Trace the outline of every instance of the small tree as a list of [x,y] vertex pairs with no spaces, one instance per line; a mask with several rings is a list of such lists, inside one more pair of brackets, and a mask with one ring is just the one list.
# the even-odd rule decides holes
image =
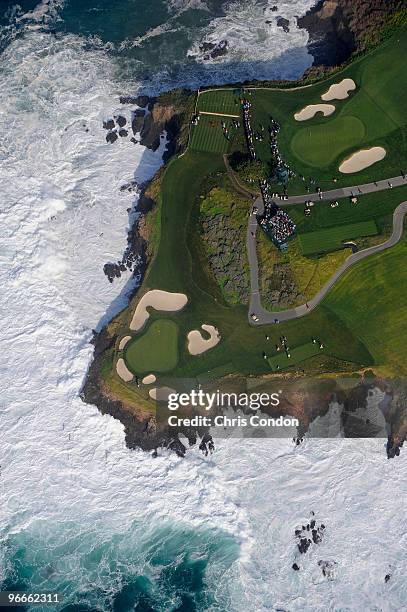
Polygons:
[[235,169],[238,173],[241,178],[245,181],[252,182],[256,182],[265,178],[265,170],[264,166],[262,162],[258,160],[252,160],[248,158],[242,160],[237,164]]

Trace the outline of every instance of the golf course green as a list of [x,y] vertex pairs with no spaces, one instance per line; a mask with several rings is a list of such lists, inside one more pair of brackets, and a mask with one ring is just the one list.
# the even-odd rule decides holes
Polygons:
[[167,372],[172,370],[176,367],[178,360],[178,328],[175,322],[164,319],[160,319],[153,322],[140,337],[136,337],[128,343],[124,354],[125,362],[130,371],[138,375],[156,372]]

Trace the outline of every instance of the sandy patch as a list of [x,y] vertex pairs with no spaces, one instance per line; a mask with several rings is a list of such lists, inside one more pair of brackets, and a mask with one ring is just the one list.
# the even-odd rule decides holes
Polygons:
[[386,155],[386,150],[382,147],[377,146],[369,149],[363,149],[358,151],[342,162],[342,163],[339,167],[339,172],[347,174],[357,172],[366,168],[383,159]]
[[203,353],[207,351],[217,345],[220,341],[221,337],[218,331],[215,327],[211,325],[203,324],[202,329],[210,334],[210,339],[205,339],[199,330],[193,330],[189,332],[187,337],[188,341],[188,350],[191,355],[198,355]]
[[313,118],[317,113],[321,112],[325,117],[330,115],[335,112],[335,106],[331,104],[317,104],[313,105],[309,105],[304,108],[299,112],[294,114],[295,120],[300,121],[304,121]]
[[169,387],[157,387],[159,388],[154,388],[149,391],[149,395],[153,400],[160,401],[167,401],[170,394],[175,393],[177,392],[173,389]]
[[153,374],[152,374],[145,376],[142,380],[142,384],[147,385],[148,385],[152,384],[156,382],[156,376]]
[[180,293],[173,293],[160,290],[151,290],[143,296],[137,306],[130,324],[130,329],[133,331],[140,331],[150,316],[147,308],[151,307],[157,310],[168,312],[175,312],[181,310],[186,304],[188,300],[187,295]]
[[128,342],[131,340],[131,336],[126,336],[122,338],[119,344],[119,350],[123,350]]
[[356,85],[352,78],[344,78],[341,82],[331,85],[328,90],[325,94],[321,95],[321,99],[325,101],[329,101],[338,99],[339,100],[345,99],[349,96],[349,92],[356,90]]
[[117,373],[121,379],[125,382],[129,382],[133,379],[133,375],[128,369],[123,359],[121,358],[120,357],[117,361],[116,365],[116,369]]

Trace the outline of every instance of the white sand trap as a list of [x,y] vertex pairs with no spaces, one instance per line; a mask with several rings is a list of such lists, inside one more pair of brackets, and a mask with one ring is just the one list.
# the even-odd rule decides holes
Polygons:
[[173,389],[169,387],[157,387],[159,388],[154,388],[149,391],[149,394],[152,399],[158,401],[167,401],[170,394],[175,393],[177,392]]
[[203,324],[202,329],[210,334],[210,339],[205,339],[199,330],[193,330],[188,333],[188,350],[191,355],[198,355],[203,353],[207,351],[217,345],[220,341],[221,337],[218,331],[215,327],[211,325]]
[[349,92],[356,90],[356,85],[352,78],[344,78],[341,82],[331,85],[328,90],[325,94],[321,95],[321,99],[325,101],[337,100],[341,100],[345,99],[349,97]]
[[133,375],[128,369],[123,359],[121,358],[120,357],[117,361],[116,365],[116,369],[117,373],[121,379],[125,382],[129,382],[133,379]]
[[126,336],[122,338],[119,344],[119,350],[123,350],[127,344],[131,339],[131,336]]
[[133,331],[140,331],[150,316],[147,308],[151,307],[157,310],[168,312],[175,312],[181,310],[186,304],[188,300],[187,295],[180,293],[173,293],[160,290],[151,290],[143,296],[137,306],[130,324],[130,329]]
[[335,106],[331,104],[317,104],[313,105],[309,105],[304,108],[299,112],[294,115],[295,120],[300,121],[304,121],[313,118],[317,113],[321,112],[325,117],[330,115],[335,112]]
[[148,385],[152,384],[156,382],[156,376],[153,374],[152,374],[145,376],[142,380],[142,384],[147,385]]
[[386,150],[382,147],[377,146],[372,148],[359,150],[347,159],[343,161],[339,168],[339,172],[347,174],[357,172],[366,168],[383,159],[386,155]]

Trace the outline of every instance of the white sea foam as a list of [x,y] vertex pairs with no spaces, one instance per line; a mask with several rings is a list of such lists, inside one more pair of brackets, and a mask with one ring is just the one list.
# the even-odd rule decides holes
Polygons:
[[[209,565],[206,580],[213,593],[228,592],[233,610],[306,610],[349,609],[353,611],[404,609],[407,593],[403,572],[406,560],[405,478],[406,454],[388,463],[382,441],[306,440],[298,449],[288,440],[232,440],[217,443],[217,452],[207,459],[195,448],[183,460],[162,451],[157,458],[125,448],[122,424],[82,403],[78,394],[91,357],[90,332],[123,288],[127,278],[110,285],[101,271],[104,261],[121,257],[130,196],[117,194],[119,185],[133,177],[146,178],[159,165],[159,157],[123,139],[110,146],[105,141],[101,121],[113,111],[117,102],[113,68],[105,56],[83,50],[81,42],[72,35],[58,41],[34,32],[10,46],[2,60],[0,75],[1,246],[1,375],[0,486],[3,502],[0,507],[1,535],[26,538],[27,558],[36,562],[40,551],[56,551],[44,574],[35,575],[38,584],[50,586],[70,578],[80,591],[114,588],[112,575],[107,571],[108,554],[122,555],[120,562],[131,559],[130,571],[139,571],[148,556],[148,539],[166,522],[192,529],[221,529],[233,535],[241,545],[241,559],[220,579],[218,568]],[[327,526],[323,543],[299,560],[301,573],[290,570],[295,554],[294,528],[308,518],[311,509]],[[317,560],[330,558],[338,563],[334,582],[323,579]],[[93,561],[90,553],[99,547],[108,551]],[[392,573],[390,585],[384,585],[384,574]],[[0,559],[3,573],[7,549]],[[112,536],[122,537],[109,545]]]
[[[314,4],[313,0],[301,0],[300,2],[267,0],[266,2],[250,2],[235,0],[226,6],[226,15],[212,20],[201,39],[192,46],[188,54],[202,61],[206,54],[199,50],[199,45],[203,42],[217,43],[222,40],[228,40],[228,54],[203,63],[208,64],[208,71],[213,70],[213,64],[222,64],[226,70],[231,63],[231,72],[237,71],[233,78],[298,78],[312,63],[312,58],[308,53],[306,46],[308,39],[307,31],[297,28],[296,16],[302,15]],[[288,19],[290,31],[286,32],[276,24],[279,16]],[[274,5],[278,5],[278,11],[271,10]]]

